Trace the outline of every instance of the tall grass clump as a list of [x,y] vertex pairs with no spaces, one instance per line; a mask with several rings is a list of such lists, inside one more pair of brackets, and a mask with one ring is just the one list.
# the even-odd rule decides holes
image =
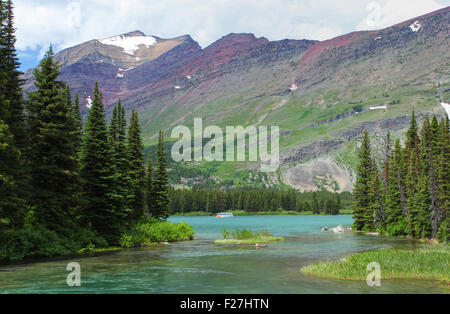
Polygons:
[[370,251],[357,254],[337,261],[327,262],[322,262],[304,267],[301,273],[320,277],[355,280],[365,280],[368,274],[366,268],[369,263],[376,262],[380,264],[381,274],[381,279],[392,279],[396,278],[407,279],[423,279],[440,280],[441,282],[448,283],[450,279],[450,249],[449,245],[434,245],[412,250],[400,249],[387,249],[376,251]]

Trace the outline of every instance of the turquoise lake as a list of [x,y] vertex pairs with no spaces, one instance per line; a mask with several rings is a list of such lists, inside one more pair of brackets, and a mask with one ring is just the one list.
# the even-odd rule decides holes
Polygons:
[[[448,293],[448,289],[442,287],[433,281],[403,280],[382,280],[381,287],[368,287],[365,281],[349,281],[322,279],[312,277],[301,274],[300,269],[304,266],[319,261],[334,260],[361,251],[385,248],[411,248],[423,245],[416,241],[405,239],[359,235],[349,231],[342,234],[320,231],[323,226],[333,227],[340,224],[348,228],[353,223],[352,216],[343,215],[339,216],[242,216],[220,219],[213,217],[173,217],[169,221],[178,222],[186,221],[194,227],[198,240],[177,243],[142,249],[129,249],[94,257],[75,258],[53,261],[45,261],[29,264],[10,266],[0,266],[0,293],[155,293],[171,294],[192,293],[196,294],[209,293],[221,293],[225,294],[240,293],[277,293],[286,294],[309,293]],[[258,248],[251,246],[226,246],[214,244],[214,240],[222,237],[221,233],[224,228],[231,230],[246,228],[254,230],[266,230],[286,238],[284,242],[270,244],[268,248]],[[81,267],[81,287],[67,287],[66,278],[69,273],[65,268],[69,262],[78,262]]]

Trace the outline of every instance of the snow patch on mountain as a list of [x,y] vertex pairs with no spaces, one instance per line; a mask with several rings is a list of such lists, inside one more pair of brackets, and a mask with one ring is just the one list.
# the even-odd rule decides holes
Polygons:
[[422,26],[419,22],[420,21],[415,21],[414,23],[409,26],[411,30],[411,31],[415,32],[419,31]]
[[443,107],[447,114],[450,119],[450,104],[442,102],[441,101],[441,106]]
[[134,55],[140,46],[145,46],[148,48],[153,45],[157,43],[157,41],[154,37],[148,36],[131,36],[119,35],[121,36],[116,36],[101,40],[99,41],[105,45],[110,45],[119,47],[123,49],[126,54]]
[[87,104],[87,108],[90,109],[91,109],[92,105],[92,100],[90,96],[88,96],[87,100],[86,98]]

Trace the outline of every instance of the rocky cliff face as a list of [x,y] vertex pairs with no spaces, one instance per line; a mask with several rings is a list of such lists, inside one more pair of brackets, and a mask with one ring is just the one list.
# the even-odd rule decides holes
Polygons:
[[[85,113],[94,84],[98,80],[107,110],[120,98],[127,109],[134,108],[140,112],[145,145],[153,144],[160,129],[169,133],[174,126],[180,124],[191,126],[195,117],[203,117],[205,125],[277,125],[281,127],[282,169],[277,180],[301,189],[314,189],[320,186],[331,189],[352,190],[354,176],[355,146],[364,129],[369,130],[376,141],[389,130],[399,135],[407,127],[412,107],[422,117],[426,114],[444,115],[438,99],[448,99],[450,87],[450,56],[448,51],[450,35],[450,7],[378,31],[356,32],[325,41],[295,40],[270,41],[265,38],[257,38],[252,34],[229,34],[203,49],[188,35],[170,39],[148,36],[138,31],[101,40],[93,40],[57,53],[56,58],[62,65],[61,79],[69,83],[73,91],[80,94]],[[218,178],[238,180],[239,172],[248,171],[254,166],[236,165],[233,171],[210,165]],[[27,89],[32,89],[31,72],[26,73]]]

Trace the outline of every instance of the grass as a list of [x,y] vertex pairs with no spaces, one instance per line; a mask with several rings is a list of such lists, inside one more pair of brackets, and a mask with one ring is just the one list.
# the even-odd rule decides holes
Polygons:
[[221,239],[215,240],[216,245],[217,244],[229,244],[244,245],[263,244],[267,243],[283,241],[285,239],[282,237],[269,236],[267,237],[262,237],[250,239]]
[[278,237],[273,235],[269,232],[266,231],[256,232],[246,229],[241,229],[231,232],[225,228],[222,233],[223,235],[223,239],[219,239],[214,242],[217,244],[232,244],[243,245],[262,244],[266,243],[283,241],[285,239],[282,237]]
[[369,263],[376,262],[380,264],[382,279],[423,279],[438,280],[445,284],[449,284],[450,280],[450,245],[434,245],[412,250],[400,249],[388,249],[364,252],[332,262],[322,262],[304,267],[301,271],[305,274],[321,277],[338,279],[357,280],[365,280],[369,272],[365,269]]

